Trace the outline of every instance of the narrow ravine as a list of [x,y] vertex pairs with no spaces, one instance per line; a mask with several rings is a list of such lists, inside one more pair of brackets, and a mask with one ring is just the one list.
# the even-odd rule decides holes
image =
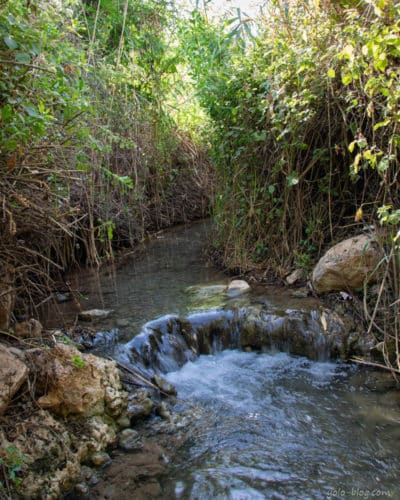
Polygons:
[[[124,328],[112,345],[99,343],[98,348],[148,377],[155,373],[167,379],[177,390],[176,400],[166,399],[148,421],[135,420],[134,427],[143,438],[143,446],[127,454],[116,449],[111,466],[99,472],[100,481],[92,489],[93,498],[145,498],[198,499],[319,498],[373,494],[394,499],[397,489],[397,473],[400,463],[396,447],[400,410],[399,396],[386,374],[366,371],[337,359],[345,334],[340,334],[340,317],[330,316],[316,300],[292,298],[287,291],[262,293],[255,289],[249,294],[232,298],[219,293],[218,284],[228,279],[206,266],[201,250],[204,245],[204,226],[195,225],[165,233],[163,239],[150,244],[150,258],[145,252],[142,265],[153,261],[155,248],[160,256],[158,264],[147,268],[144,280],[140,262],[133,271],[128,265],[117,271],[118,302],[107,301],[105,306],[116,308],[117,314],[112,321],[116,324],[121,313],[128,319],[153,315],[153,319],[141,325],[130,340]],[[135,274],[148,285],[146,290],[160,291],[157,301],[142,311],[143,294],[130,294],[128,290],[136,290]],[[140,478],[140,488],[135,489]]]

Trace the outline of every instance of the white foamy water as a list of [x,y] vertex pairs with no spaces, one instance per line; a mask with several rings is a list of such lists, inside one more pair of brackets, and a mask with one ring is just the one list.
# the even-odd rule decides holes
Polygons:
[[[400,491],[397,478],[400,468],[400,455],[394,443],[400,439],[399,420],[386,418],[389,412],[392,416],[400,413],[398,399],[389,396],[383,399],[378,393],[352,381],[355,369],[339,363],[319,363],[281,353],[275,354],[262,354],[225,351],[216,355],[204,356],[183,366],[180,370],[166,376],[178,389],[178,408],[189,409],[193,404],[200,408],[201,418],[193,420],[190,436],[163,485],[166,498],[214,499],[325,498],[343,493],[342,497],[350,498],[353,493],[395,499]],[[376,416],[378,396],[381,416]]]

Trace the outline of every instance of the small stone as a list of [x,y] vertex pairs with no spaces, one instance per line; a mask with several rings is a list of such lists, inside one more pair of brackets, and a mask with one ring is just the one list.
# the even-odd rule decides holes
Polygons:
[[176,388],[166,380],[158,375],[154,375],[151,380],[159,387],[160,391],[168,395],[173,395],[174,397],[177,393]]
[[122,429],[129,428],[130,426],[130,418],[127,416],[121,416],[117,421],[118,426]]
[[74,490],[75,495],[79,498],[88,498],[89,496],[90,490],[89,485],[84,482],[82,482],[75,485]]
[[119,434],[118,441],[119,446],[126,452],[131,452],[138,451],[143,449],[143,444],[141,441],[140,436],[138,432],[132,429],[125,429]]
[[85,482],[89,482],[92,477],[95,473],[95,472],[92,468],[87,466],[88,465],[83,465],[81,468],[81,473],[80,475],[81,479]]
[[138,402],[133,402],[128,404],[127,410],[128,414],[131,419],[138,419],[143,418],[149,416],[153,409],[154,405],[153,401],[149,398],[146,398]]
[[111,457],[105,452],[94,452],[90,457],[90,459],[91,463],[97,467],[101,467],[111,463]]
[[92,321],[96,320],[105,319],[109,317],[114,311],[112,310],[94,309],[90,309],[92,310],[81,311],[78,316],[78,319],[84,321]]
[[246,352],[252,352],[252,348],[249,346],[245,346],[243,350]]
[[234,280],[232,281],[231,281],[227,288],[227,292],[226,292],[229,297],[235,297],[244,293],[246,293],[250,291],[250,286],[246,281],[242,280]]
[[304,269],[296,269],[285,278],[286,281],[289,286],[293,285],[298,282],[304,281],[306,278],[306,273]]
[[23,338],[28,338],[35,339],[41,337],[43,328],[41,324],[38,320],[32,318],[27,321],[22,322],[14,324],[14,333],[16,337]]
[[55,299],[57,303],[64,303],[72,300],[72,294],[69,292],[64,293],[58,292],[57,291],[54,295]]
[[161,402],[158,406],[157,408],[157,412],[163,419],[167,420],[171,420],[171,415],[165,402]]

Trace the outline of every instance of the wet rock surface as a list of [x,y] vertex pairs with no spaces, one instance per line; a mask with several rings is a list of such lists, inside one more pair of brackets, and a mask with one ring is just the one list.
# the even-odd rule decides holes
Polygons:
[[122,500],[147,500],[153,498],[159,498],[162,492],[160,484],[157,479],[161,475],[166,472],[166,464],[164,460],[165,454],[165,450],[153,440],[146,440],[140,453],[125,454],[116,452],[114,455],[112,464],[103,472],[101,482],[90,489],[90,498],[102,500],[113,500],[117,499]]
[[[261,302],[250,306],[226,308],[216,308],[191,314],[185,317],[180,317],[169,315],[144,325],[142,332],[124,346],[124,353],[132,363],[143,367],[143,370],[153,370],[163,372],[173,371],[202,354],[211,354],[225,349],[262,350],[270,349],[281,350],[296,355],[302,355],[314,360],[325,360],[339,358],[346,359],[353,355],[369,356],[374,340],[360,333],[358,324],[347,315],[342,317],[334,311],[326,308],[321,305],[317,308],[305,309],[280,309],[271,307],[266,303]],[[159,386],[162,392],[173,394],[156,374],[153,378],[155,385]]]
[[123,449],[126,452],[133,452],[141,450],[143,448],[143,444],[141,440],[140,435],[136,430],[132,429],[124,429],[119,435],[118,439],[118,443],[119,447]]

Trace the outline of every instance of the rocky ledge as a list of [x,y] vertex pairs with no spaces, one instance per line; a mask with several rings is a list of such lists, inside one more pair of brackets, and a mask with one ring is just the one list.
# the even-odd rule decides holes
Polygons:
[[131,385],[130,393],[123,389],[119,370],[113,361],[82,353],[71,345],[57,343],[52,347],[20,350],[14,347],[0,346],[0,403],[2,426],[0,433],[0,470],[3,493],[12,498],[41,499],[57,499],[76,483],[82,485],[82,478],[90,467],[102,467],[111,460],[104,450],[110,446],[131,449],[140,445],[137,433],[129,428],[136,420],[149,415],[155,406],[150,392]]

